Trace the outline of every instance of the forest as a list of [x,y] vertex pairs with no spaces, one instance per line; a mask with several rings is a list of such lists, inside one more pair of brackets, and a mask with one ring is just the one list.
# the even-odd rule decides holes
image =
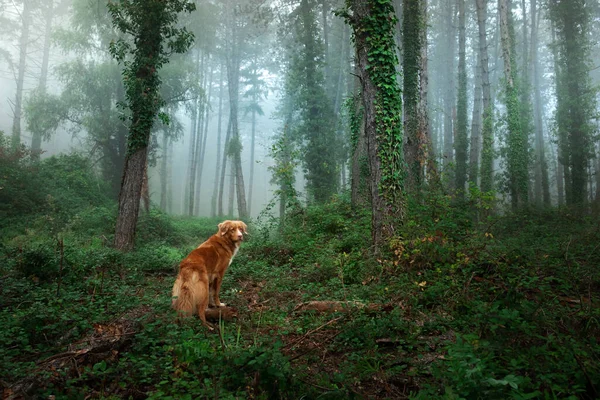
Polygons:
[[[589,0],[0,0],[0,391],[4,399],[600,399],[600,2]],[[206,309],[207,326],[196,315],[185,319],[172,307],[174,285],[182,260],[212,235],[218,235],[225,220],[241,220],[249,227],[224,276],[217,307]]]

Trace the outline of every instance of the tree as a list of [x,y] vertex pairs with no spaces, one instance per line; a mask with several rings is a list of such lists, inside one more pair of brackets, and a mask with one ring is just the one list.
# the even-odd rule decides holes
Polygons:
[[482,119],[482,144],[481,167],[481,179],[480,188],[482,192],[490,192],[493,188],[493,161],[494,157],[493,114],[493,106],[491,100],[491,94],[489,70],[489,60],[487,38],[486,28],[487,10],[487,2],[484,0],[476,0],[476,7],[479,37],[479,63],[481,70],[482,92],[482,106],[483,110]]
[[251,99],[250,102],[245,106],[244,115],[251,114],[251,132],[250,163],[248,193],[248,214],[251,215],[254,181],[255,153],[256,141],[256,118],[257,114],[261,116],[265,114],[260,105],[260,101],[264,99],[268,92],[266,87],[266,83],[262,77],[259,67],[259,61],[258,56],[256,53],[251,61],[250,65],[243,71],[244,83],[247,87],[243,97]]
[[126,100],[131,113],[126,157],[120,194],[115,236],[115,248],[127,251],[133,247],[138,214],[143,175],[147,160],[148,145],[153,124],[164,101],[159,92],[161,81],[157,71],[169,61],[169,56],[174,53],[183,53],[192,45],[193,35],[187,31],[185,27],[179,28],[175,26],[180,12],[192,12],[195,8],[194,3],[187,0],[123,0],[118,3],[109,3],[108,7],[115,28],[133,39],[133,44],[122,38],[111,44],[111,52],[116,59],[124,64],[123,77],[126,89]]
[[542,197],[544,206],[550,206],[550,194],[548,174],[548,165],[546,159],[544,133],[542,117],[543,117],[541,92],[542,69],[539,60],[538,41],[538,17],[537,0],[531,0],[531,59],[533,80],[534,100],[535,153],[535,189],[534,191],[536,203],[539,207],[542,203]]
[[297,93],[293,98],[294,105],[299,111],[301,123],[298,129],[298,133],[304,145],[302,158],[307,182],[307,188],[311,198],[318,203],[322,203],[329,199],[331,195],[337,191],[338,179],[338,166],[336,153],[337,149],[334,122],[334,115],[331,100],[325,91],[323,69],[324,46],[318,35],[318,28],[312,1],[302,0],[297,10],[299,16],[293,21],[294,27],[294,41],[298,51],[293,51],[290,69],[291,90]]
[[23,0],[23,8],[21,14],[21,29],[19,43],[19,60],[17,72],[17,85],[13,113],[12,140],[11,142],[13,149],[17,149],[21,143],[21,124],[23,100],[23,90],[27,59],[27,49],[29,42],[29,31],[30,31],[32,0]]
[[[57,7],[54,0],[51,0],[44,3],[42,11],[44,16],[45,29],[44,36],[43,52],[41,70],[37,91],[39,95],[44,96],[47,89],[47,82],[49,67],[49,58],[51,43],[52,26],[55,12]],[[31,149],[35,158],[39,158],[41,150],[41,143],[44,136],[48,136],[49,132],[43,129],[38,130],[30,130],[32,134]]]
[[460,198],[464,197],[465,184],[467,180],[467,165],[468,143],[467,126],[468,122],[467,111],[467,82],[466,59],[466,27],[465,0],[458,0],[459,39],[459,47],[458,76],[457,80],[458,84],[458,93],[456,110],[457,114],[456,124],[455,155],[456,162],[455,181],[456,193]]
[[511,203],[514,210],[528,202],[528,144],[527,131],[524,127],[521,112],[523,105],[519,96],[514,46],[514,31],[512,21],[512,12],[509,5],[509,0],[498,0],[502,51],[504,66],[504,90],[506,109],[507,139],[505,147],[508,179],[508,189],[511,196]]
[[556,82],[557,104],[556,117],[559,139],[559,162],[563,165],[566,201],[567,205],[580,205],[586,202],[587,165],[592,153],[591,138],[594,131],[592,120],[595,110],[595,93],[592,89],[589,75],[590,65],[590,54],[589,29],[590,19],[589,10],[585,0],[551,0],[550,5],[550,15],[555,27],[557,37],[554,45],[556,53]]
[[456,111],[455,82],[453,78],[455,59],[455,48],[456,38],[455,25],[455,13],[454,0],[446,0],[444,9],[445,15],[445,19],[444,56],[445,67],[446,71],[453,71],[448,73],[449,77],[445,85],[444,98],[444,112],[443,157],[443,170],[452,187],[453,180],[451,178],[452,172],[450,168],[455,159],[453,152],[454,144]]
[[357,66],[361,82],[361,96],[364,115],[363,121],[365,133],[369,171],[369,188],[371,200],[372,219],[371,230],[375,254],[379,253],[385,237],[391,234],[396,221],[392,221],[392,216],[401,216],[404,211],[402,195],[404,173],[402,143],[401,108],[401,91],[397,84],[396,73],[397,62],[394,35],[396,20],[392,1],[374,0],[352,0],[343,14],[353,29],[353,40],[355,44]]
[[419,114],[419,107],[421,98],[419,89],[420,85],[421,53],[424,45],[423,41],[424,37],[422,32],[425,28],[423,21],[423,16],[421,0],[405,0],[403,8],[402,38],[403,50],[403,86],[404,108],[404,129],[405,135],[404,154],[407,166],[407,187],[415,192],[419,190],[423,180],[423,172],[424,158],[422,153],[425,146],[421,130]]

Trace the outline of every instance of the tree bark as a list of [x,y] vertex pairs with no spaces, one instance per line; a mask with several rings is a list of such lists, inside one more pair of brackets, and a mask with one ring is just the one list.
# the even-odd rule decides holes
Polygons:
[[456,107],[457,117],[456,123],[455,152],[456,167],[455,176],[455,184],[456,194],[458,198],[464,198],[465,185],[467,180],[467,156],[468,152],[467,121],[467,82],[466,59],[466,27],[465,0],[458,0],[459,41],[459,46],[458,57],[459,55],[457,80],[458,84],[457,103]]
[[162,147],[162,155],[160,171],[160,209],[165,212],[167,212],[167,182],[168,178],[167,173],[167,169],[169,161],[168,156],[168,147],[169,139],[168,141],[167,127],[163,131],[161,149]]
[[[252,203],[254,180],[255,156],[255,147],[256,125],[256,110],[253,106],[251,117],[251,138],[250,159],[250,163],[248,195],[248,214],[251,215]],[[256,106],[258,99],[256,91],[257,87],[252,93],[252,103]],[[253,69],[253,75],[256,76],[257,72],[256,68]]]
[[223,200],[224,190],[226,171],[228,156],[227,157],[229,143],[231,136],[231,118],[229,118],[226,136],[224,144],[221,171],[220,181],[219,186],[219,191],[217,204],[218,206],[218,216],[224,216],[223,207]]
[[403,85],[404,107],[404,131],[405,135],[404,155],[408,170],[407,189],[416,194],[420,191],[420,187],[423,181],[423,167],[419,153],[422,145],[421,138],[419,112],[420,94],[420,70],[422,51],[422,42],[423,36],[420,31],[424,29],[422,21],[422,8],[419,0],[405,0],[403,6],[403,13],[402,34],[404,54],[403,61]]
[[531,60],[533,71],[534,105],[535,129],[535,152],[536,156],[535,175],[535,198],[538,206],[543,205],[547,207],[551,205],[548,174],[548,167],[545,152],[545,147],[541,93],[541,89],[542,69],[539,61],[538,48],[538,43],[539,21],[537,17],[537,0],[531,0],[531,54]]
[[19,61],[17,75],[17,84],[14,107],[12,134],[11,142],[13,149],[19,148],[21,144],[21,129],[22,107],[24,80],[26,70],[27,52],[27,48],[29,40],[30,20],[30,0],[24,0],[21,18],[22,23],[19,44]]
[[[372,40],[377,40],[378,46],[388,53],[394,51],[393,28],[389,16],[394,14],[393,5],[388,2],[373,2],[366,0],[354,0],[349,3],[353,14],[347,18],[354,30],[356,57],[356,65],[358,69],[362,88],[361,92],[364,116],[364,125],[369,172],[369,186],[372,214],[371,224],[373,251],[376,256],[380,253],[384,238],[392,234],[395,224],[399,222],[404,211],[399,191],[401,183],[398,177],[403,171],[399,171],[402,157],[402,143],[401,122],[385,114],[386,118],[392,118],[395,124],[390,127],[390,121],[381,118],[380,109],[377,108],[377,102],[384,98],[399,113],[394,117],[400,117],[402,96],[396,85],[395,64],[388,58],[385,63],[372,63],[369,59],[373,44]],[[379,38],[370,38],[367,27],[372,27],[373,22],[381,27],[385,27]],[[383,176],[381,156],[380,151],[384,151],[387,156],[385,168],[388,176]],[[375,83],[374,78],[388,86],[385,91]],[[379,68],[378,75],[372,71],[375,64]],[[378,129],[383,126],[383,133],[379,134]],[[392,215],[400,218],[391,221]]]
[[456,38],[454,27],[454,17],[455,13],[452,0],[447,0],[446,5],[445,12],[447,12],[446,23],[446,39],[445,62],[447,67],[447,71],[451,71],[448,76],[444,98],[444,134],[443,157],[443,170],[447,177],[448,181],[452,183],[450,166],[454,161],[454,156],[453,152],[454,146],[454,125],[455,107],[454,72],[454,51]]
[[147,161],[147,146],[144,146],[126,157],[120,195],[119,196],[119,211],[116,222],[115,247],[121,250],[129,250],[133,248],[140,204],[140,197],[144,175],[144,171]]
[[217,201],[219,190],[219,172],[221,169],[221,156],[222,152],[221,145],[222,114],[222,106],[224,94],[224,72],[225,66],[221,64],[220,72],[219,95],[218,116],[217,139],[217,156],[214,181],[213,192],[211,200],[211,216],[214,217],[217,215]]
[[469,162],[469,182],[472,187],[478,187],[479,163],[479,159],[481,144],[482,100],[481,57],[478,57],[474,75],[474,101],[472,117],[470,145]]
[[480,188],[483,193],[493,190],[493,154],[494,148],[493,125],[493,112],[491,98],[491,92],[489,70],[489,61],[487,37],[486,27],[487,11],[487,2],[484,0],[476,0],[476,8],[478,24],[479,42],[479,62],[481,67],[482,101],[483,112],[482,117],[482,140],[481,171]]
[[[45,6],[48,7],[44,10],[45,22],[45,29],[41,70],[40,78],[38,88],[40,94],[46,94],[49,60],[49,53],[51,45],[51,35],[54,12],[54,0],[49,0]],[[42,133],[43,132],[37,131],[32,132],[31,150],[32,152],[32,157],[38,159],[41,153]]]
[[196,214],[199,215],[200,207],[201,189],[203,169],[205,157],[208,132],[208,128],[210,112],[210,100],[212,95],[213,77],[213,65],[211,65],[207,80],[208,92],[204,108],[204,115],[203,122],[204,120],[203,133],[200,135],[203,139],[200,148],[198,159],[198,166],[195,201],[196,199]]
[[247,217],[247,210],[246,195],[244,185],[243,172],[241,162],[241,142],[239,133],[238,118],[239,92],[239,77],[241,65],[241,46],[243,39],[241,36],[243,32],[236,28],[238,23],[236,15],[231,15],[228,19],[230,26],[229,30],[232,38],[227,43],[226,57],[230,108],[231,134],[231,138],[237,142],[235,151],[231,158],[232,164],[231,170],[235,177],[238,211],[239,217],[243,219]]
[[[192,107],[190,138],[188,165],[189,165],[188,172],[188,177],[187,181],[185,202],[184,206],[188,216],[193,216],[194,203],[195,187],[196,150],[198,139],[198,131],[197,127],[199,123],[199,115],[198,111],[200,106],[200,99],[196,98]],[[196,49],[196,68],[194,72],[196,81],[198,78],[199,74],[199,70],[203,69],[200,63],[200,49]],[[202,60],[205,58],[202,55]]]

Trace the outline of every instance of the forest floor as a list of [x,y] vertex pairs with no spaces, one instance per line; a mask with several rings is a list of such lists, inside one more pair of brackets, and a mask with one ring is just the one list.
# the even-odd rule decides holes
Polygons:
[[221,299],[228,304],[227,313],[211,333],[195,317],[178,322],[169,302],[178,261],[214,231],[218,220],[174,218],[155,212],[142,216],[136,251],[124,255],[110,248],[93,219],[102,220],[102,215],[81,214],[61,236],[38,236],[34,227],[3,242],[0,346],[3,367],[0,376],[4,398],[44,397],[65,398],[367,398],[371,399],[434,398],[597,398],[600,385],[599,220],[562,211],[529,212],[490,219],[484,224],[473,224],[471,214],[462,214],[448,204],[444,216],[438,204],[426,224],[409,221],[380,258],[372,259],[367,244],[369,220],[367,214],[356,214],[342,198],[328,205],[299,210],[279,233],[274,219],[251,225],[251,234],[226,274]]

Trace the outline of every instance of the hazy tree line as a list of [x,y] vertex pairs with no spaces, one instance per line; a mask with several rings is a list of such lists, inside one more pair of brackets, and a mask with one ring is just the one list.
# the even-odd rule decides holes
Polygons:
[[[176,174],[186,180],[182,208],[187,215],[198,215],[200,197],[210,197],[210,214],[246,217],[265,205],[252,204],[257,149],[257,122],[267,101],[276,101],[279,129],[271,134],[270,168],[281,214],[298,202],[322,203],[349,188],[354,207],[370,206],[373,216],[373,240],[376,245],[401,219],[409,197],[416,199],[435,189],[480,206],[491,198],[514,209],[568,205],[585,211],[600,195],[600,164],[598,140],[598,107],[600,6],[591,0],[358,0],[236,1],[232,0],[156,2],[83,0],[0,0],[2,42],[0,61],[14,78],[4,114],[12,117],[12,144],[16,148],[23,144],[39,156],[45,141],[60,129],[79,134],[102,175],[131,218],[123,224],[131,226],[148,186],[148,165],[160,175],[157,206],[171,211],[174,198],[170,184]],[[184,137],[187,144],[186,171],[173,171],[173,144]],[[33,91],[23,89],[27,77],[37,82]],[[216,155],[208,177],[207,153]],[[61,52],[60,62],[49,63],[52,52]],[[49,75],[59,83],[48,91]],[[272,77],[276,87],[268,87],[267,77]],[[247,160],[242,157],[243,148],[250,152]],[[129,189],[128,205],[122,202]],[[40,50],[31,56],[33,44]],[[242,126],[241,117],[251,121]]]

